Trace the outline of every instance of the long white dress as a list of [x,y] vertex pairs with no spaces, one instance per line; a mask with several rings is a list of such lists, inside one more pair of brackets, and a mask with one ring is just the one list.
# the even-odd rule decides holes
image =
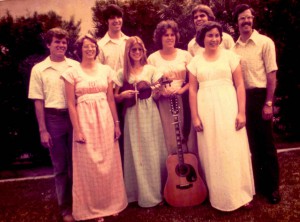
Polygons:
[[233,84],[232,73],[236,68],[239,63],[240,59],[234,52],[226,50],[221,50],[219,58],[215,61],[206,61],[202,53],[194,57],[188,67],[192,75],[196,76],[199,83],[199,89],[197,93],[197,101],[198,113],[203,125],[203,132],[198,132],[197,137],[199,157],[204,173],[209,192],[209,197],[211,205],[215,208],[224,211],[231,211],[236,209],[251,201],[255,192],[251,161],[251,155],[249,149],[248,140],[245,127],[238,131],[235,128],[235,120],[238,110],[237,97],[235,88]]
[[[162,124],[157,106],[151,95],[148,99],[138,99],[136,104],[126,109],[124,128],[124,177],[128,201],[129,202],[138,201],[138,205],[142,207],[153,207],[163,201],[162,193],[164,182],[161,178],[166,178],[167,174],[166,165],[167,151],[163,131]],[[157,75],[155,67],[149,65],[145,65],[141,74],[135,78],[132,74],[130,77],[129,84],[137,83],[141,81],[145,81],[151,84],[156,82],[162,76],[158,74]],[[123,86],[123,73],[121,69],[118,73],[116,83],[119,86]]]

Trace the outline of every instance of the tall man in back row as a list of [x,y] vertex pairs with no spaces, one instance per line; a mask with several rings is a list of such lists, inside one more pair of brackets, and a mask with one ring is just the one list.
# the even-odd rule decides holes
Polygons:
[[121,8],[115,4],[111,4],[106,7],[103,12],[103,16],[106,23],[108,27],[106,34],[98,41],[99,51],[99,56],[98,54],[99,61],[103,64],[109,65],[114,71],[118,71],[121,68],[123,68],[124,58],[125,44],[129,37],[125,35],[122,31],[123,19],[123,12]]
[[[107,31],[103,38],[98,41],[99,51],[98,60],[99,58],[100,63],[108,65],[116,72],[123,67],[124,63],[124,59],[125,45],[129,37],[125,35],[122,31],[123,21],[123,11],[119,6],[114,4],[110,4],[104,9],[103,14],[104,19],[108,27]],[[121,135],[119,139],[119,143],[122,160],[123,160],[123,143],[124,139],[123,135],[124,127],[124,119],[122,115],[122,110],[123,108],[122,103],[117,103],[117,109],[118,113],[120,122]]]
[[72,128],[67,108],[67,104],[66,100],[64,82],[61,75],[66,69],[79,63],[65,57],[68,41],[68,32],[60,28],[51,28],[46,34],[45,39],[46,45],[49,50],[50,54],[45,60],[35,65],[32,69],[31,73],[28,97],[34,100],[35,110],[39,128],[41,142],[44,147],[49,148],[55,179],[57,197],[62,216],[64,222],[73,222],[72,211]]
[[278,68],[276,61],[276,54],[274,42],[268,37],[258,33],[253,27],[254,11],[248,4],[241,4],[236,6],[234,13],[234,18],[238,25],[240,35],[232,50],[241,56],[241,63],[244,76],[246,92],[246,115],[247,121],[246,125],[252,157],[256,191],[265,195],[270,203],[275,204],[280,202],[279,185],[279,167],[276,149],[273,140],[272,129],[273,107],[273,99],[276,86],[276,73]]

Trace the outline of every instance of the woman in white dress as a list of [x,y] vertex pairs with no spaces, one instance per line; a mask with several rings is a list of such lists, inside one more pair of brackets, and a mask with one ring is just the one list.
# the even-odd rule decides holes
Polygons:
[[147,64],[146,49],[141,39],[134,35],[127,40],[125,49],[124,68],[118,71],[117,75],[115,91],[115,101],[124,103],[124,109],[123,114],[125,115],[124,130],[124,177],[128,200],[129,202],[133,202],[137,201],[139,206],[144,207],[152,207],[157,205],[162,202],[162,190],[163,186],[161,178],[166,176],[166,168],[165,163],[167,155],[161,120],[157,106],[154,100],[158,91],[157,89],[154,89],[151,96],[151,89],[147,87],[148,91],[143,91],[138,87],[143,83],[147,86],[155,84],[161,78],[161,74],[158,74],[154,66]]
[[201,164],[203,170],[209,193],[209,199],[212,206],[217,209],[223,211],[232,211],[244,206],[249,207],[255,193],[251,161],[251,155],[249,149],[248,140],[245,127],[246,120],[245,113],[245,91],[240,63],[240,59],[234,52],[220,48],[219,46],[222,40],[222,29],[219,23],[207,21],[197,33],[196,40],[199,45],[205,48],[204,52],[194,57],[188,66],[190,73],[190,89],[189,87],[191,113],[193,126],[197,132],[198,151]]

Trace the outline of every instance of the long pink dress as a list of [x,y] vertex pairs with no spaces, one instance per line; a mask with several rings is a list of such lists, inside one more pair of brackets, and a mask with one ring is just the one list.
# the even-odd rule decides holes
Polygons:
[[62,76],[69,82],[75,85],[75,92],[77,99],[77,105],[76,107],[80,126],[86,139],[86,144],[76,143],[73,139],[73,215],[76,220],[84,220],[107,216],[118,213],[127,207],[127,200],[125,188],[123,180],[122,168],[118,142],[114,142],[114,123],[110,108],[108,104],[106,95],[108,84],[112,79],[114,72],[109,66],[98,64],[98,73],[94,76],[90,76],[84,73],[79,65],[66,71]]

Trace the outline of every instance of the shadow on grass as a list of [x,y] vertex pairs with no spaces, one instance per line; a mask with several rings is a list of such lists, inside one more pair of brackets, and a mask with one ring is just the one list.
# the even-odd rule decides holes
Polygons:
[[[271,205],[267,203],[266,199],[258,195],[254,196],[254,207],[249,210],[241,209],[228,213],[224,213],[216,210],[211,207],[208,200],[201,205],[195,207],[181,208],[174,208],[166,205],[149,208],[140,208],[135,204],[131,204],[122,212],[116,217],[109,217],[105,218],[105,222],[198,222],[202,221],[243,222],[253,221],[264,222],[273,222],[300,221],[300,150],[278,153],[281,173],[281,183],[280,188],[282,196],[282,200],[280,204],[276,205]],[[55,193],[53,177],[48,179],[32,180],[0,183],[0,222],[56,222],[60,220]]]

